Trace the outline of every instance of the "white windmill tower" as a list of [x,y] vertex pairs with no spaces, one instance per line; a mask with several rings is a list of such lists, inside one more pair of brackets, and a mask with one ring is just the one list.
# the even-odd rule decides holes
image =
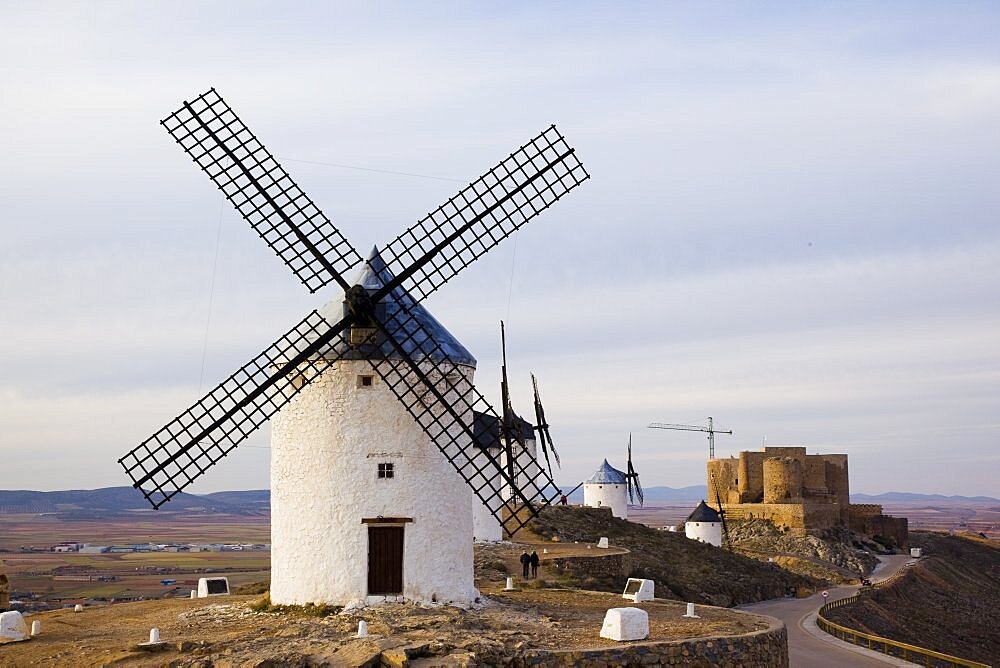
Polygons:
[[584,490],[584,505],[592,507],[610,507],[614,516],[624,519],[628,518],[628,505],[638,497],[640,506],[643,502],[643,494],[639,481],[638,474],[633,467],[631,455],[631,436],[629,436],[627,461],[627,472],[623,472],[610,465],[606,459],[592,476],[583,484]]
[[685,523],[685,534],[688,538],[708,543],[717,547],[721,547],[723,542],[723,520],[718,511],[709,506],[703,500],[689,516]]
[[[228,198],[248,223],[312,292],[336,282],[345,298],[310,314],[200,400],[119,460],[137,488],[156,509],[207,471],[274,416],[272,468],[272,600],[277,603],[346,603],[405,599],[424,602],[467,601],[476,594],[472,582],[472,495],[477,496],[509,534],[515,531],[558,495],[552,479],[536,462],[517,459],[504,465],[474,445],[476,412],[500,419],[471,383],[476,360],[418,303],[589,176],[554,125],[549,127],[365,261],[296,184],[213,88],[167,117],[162,124]],[[343,275],[360,270],[360,284],[349,284]]]
[[[353,347],[342,338],[320,353],[337,361],[304,388],[272,420],[271,499],[271,600],[295,605],[320,600],[331,603],[371,603],[394,599],[468,603],[478,595],[473,585],[472,548],[473,502],[486,509],[481,500],[469,494],[467,485],[377,373],[374,366],[394,353],[390,345]],[[477,360],[419,304],[412,304],[409,311],[438,346],[413,350],[409,357],[419,364],[428,360],[448,367],[455,376],[446,382],[459,386],[471,386]],[[393,279],[374,250],[356,283],[372,294]],[[319,311],[331,323],[345,316],[343,299],[337,299]],[[397,309],[407,296],[399,289],[382,300],[388,309]],[[338,566],[368,558],[367,569]]]

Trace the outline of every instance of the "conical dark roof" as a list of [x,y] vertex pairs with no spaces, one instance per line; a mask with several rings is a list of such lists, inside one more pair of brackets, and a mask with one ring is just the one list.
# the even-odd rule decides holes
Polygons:
[[608,463],[607,459],[604,459],[603,463],[593,475],[585,482],[595,484],[626,484],[626,479],[625,473],[615,468]]
[[722,521],[718,512],[706,504],[703,499],[687,519],[690,522],[712,522],[719,523]]
[[[416,303],[412,296],[401,287],[397,287],[384,298],[385,316],[384,322],[395,323],[393,315],[399,311],[401,305],[406,307],[425,332],[429,333],[430,340],[421,337],[409,338],[405,336],[397,337],[404,340],[403,346],[411,358],[418,359],[429,356],[437,362],[448,361],[475,367],[477,361],[464,346],[420,304]],[[366,263],[354,282],[373,293],[395,278],[385,264],[377,249],[373,248]],[[327,354],[333,353],[339,359],[368,359],[399,358],[392,345],[385,340],[373,351],[368,347],[363,352],[348,345],[346,331],[343,336],[336,339],[327,349]],[[320,314],[332,324],[336,323],[344,316],[345,310],[344,300],[342,296],[328,303],[320,310]],[[434,342],[439,345],[444,354],[435,350]]]

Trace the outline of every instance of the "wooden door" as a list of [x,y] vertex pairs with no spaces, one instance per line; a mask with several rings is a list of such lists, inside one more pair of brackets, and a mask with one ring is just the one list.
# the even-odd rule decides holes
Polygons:
[[402,581],[404,533],[404,526],[368,526],[368,595],[401,595],[403,590]]

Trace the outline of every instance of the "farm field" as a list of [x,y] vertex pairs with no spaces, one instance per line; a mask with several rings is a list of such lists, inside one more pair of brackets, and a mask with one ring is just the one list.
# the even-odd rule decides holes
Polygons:
[[[183,553],[171,552],[145,552],[92,554],[27,551],[30,547],[42,549],[65,542],[117,545],[148,543],[266,543],[270,541],[268,517],[144,513],[126,517],[114,516],[106,520],[64,520],[55,515],[11,514],[0,516],[0,570],[10,578],[12,598],[28,601],[31,608],[59,607],[88,599],[129,600],[188,595],[190,589],[196,588],[198,579],[208,573],[226,575],[232,587],[268,580],[271,554],[266,551],[238,551]],[[163,579],[177,580],[171,585],[161,585]]]

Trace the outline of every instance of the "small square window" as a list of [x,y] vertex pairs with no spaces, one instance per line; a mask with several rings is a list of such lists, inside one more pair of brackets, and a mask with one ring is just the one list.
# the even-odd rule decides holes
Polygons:
[[389,479],[394,478],[394,463],[379,463],[377,477],[380,479]]
[[373,386],[373,375],[359,375],[357,379],[357,388],[369,387]]

